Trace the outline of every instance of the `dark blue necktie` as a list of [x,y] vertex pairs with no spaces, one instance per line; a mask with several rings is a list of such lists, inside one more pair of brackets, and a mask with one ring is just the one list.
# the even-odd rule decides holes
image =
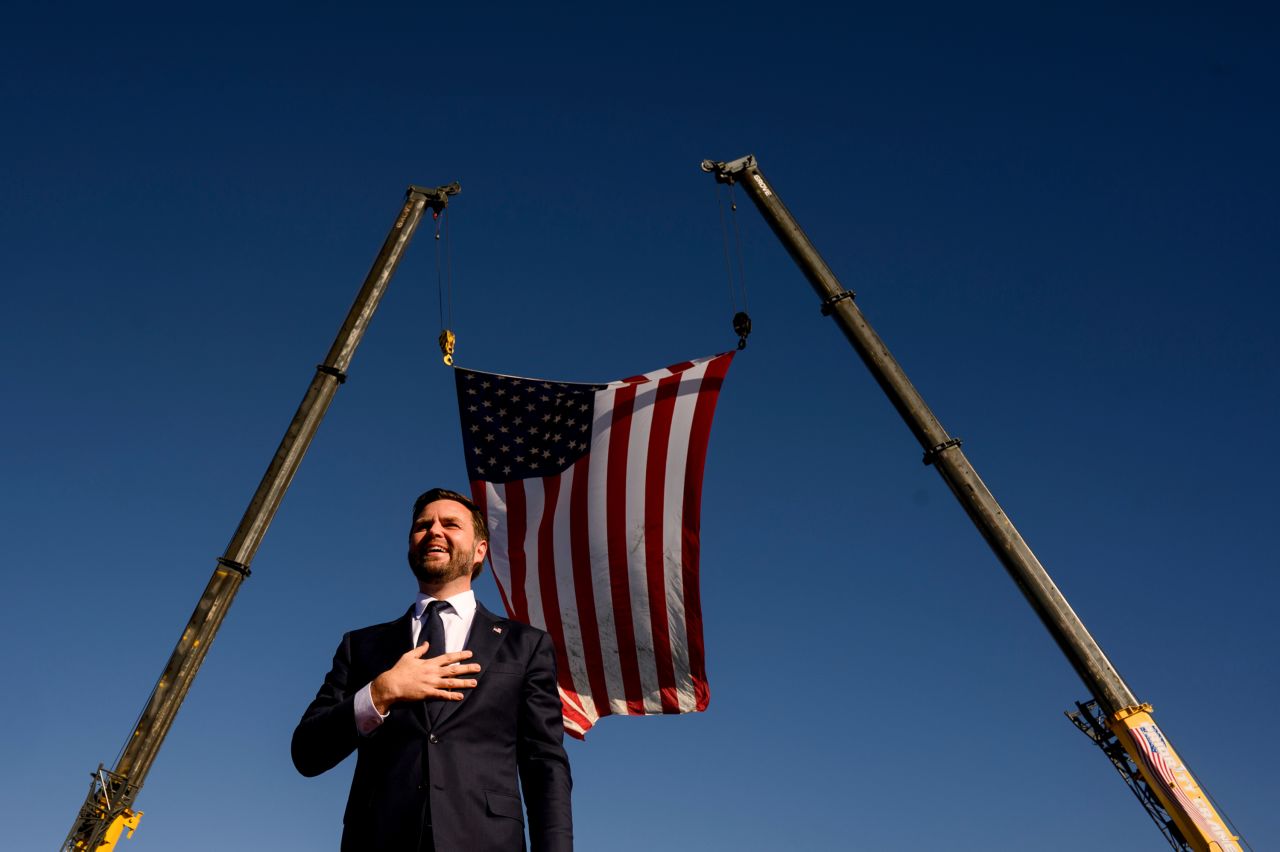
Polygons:
[[[424,642],[430,644],[422,659],[429,659],[446,653],[446,642],[441,612],[451,605],[444,601],[436,600],[429,603],[423,613],[418,642],[419,648]],[[433,725],[441,709],[447,702],[441,699],[427,699],[426,704],[427,716]]]
[[446,652],[446,641],[441,612],[451,606],[446,601],[435,600],[430,602],[423,612],[418,640],[419,647],[425,643],[429,643],[429,648],[423,659],[431,658]]

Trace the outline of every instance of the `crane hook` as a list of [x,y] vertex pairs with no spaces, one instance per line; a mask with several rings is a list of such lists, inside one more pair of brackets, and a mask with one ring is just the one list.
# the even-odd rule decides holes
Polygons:
[[439,336],[438,341],[443,357],[444,365],[453,366],[453,354],[455,350],[456,340],[456,335],[450,329],[444,329]]

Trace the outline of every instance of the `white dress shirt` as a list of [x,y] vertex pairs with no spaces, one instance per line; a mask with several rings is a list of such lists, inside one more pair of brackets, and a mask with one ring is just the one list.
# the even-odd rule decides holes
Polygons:
[[[467,590],[443,600],[449,605],[440,611],[445,635],[445,654],[463,650],[476,613],[476,599],[472,590]],[[379,713],[373,703],[371,696],[371,684],[366,684],[354,697],[355,722],[360,735],[368,735],[378,728],[390,713]],[[419,592],[414,605],[414,613],[412,617],[410,642],[406,650],[416,647],[423,625],[423,615],[429,603],[437,598]]]

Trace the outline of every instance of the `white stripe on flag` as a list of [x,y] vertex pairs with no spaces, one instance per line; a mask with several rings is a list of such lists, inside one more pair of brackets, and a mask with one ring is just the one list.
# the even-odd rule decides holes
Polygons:
[[525,503],[525,517],[524,550],[526,569],[524,585],[528,618],[528,623],[545,630],[547,623],[543,613],[542,594],[538,574],[539,534],[544,515],[545,492],[542,479],[538,478],[523,479]]
[[490,539],[490,547],[489,554],[495,579],[502,590],[509,590],[511,586],[510,563],[509,557],[510,549],[507,539],[507,511],[504,486],[486,482],[485,486],[486,502],[486,519],[489,527]]
[[625,521],[626,535],[625,541],[633,631],[645,713],[659,715],[662,711],[654,652],[648,585],[648,569],[645,539],[647,476],[647,454],[654,410],[653,402],[657,391],[656,383],[646,383],[636,395],[630,430],[627,460]]

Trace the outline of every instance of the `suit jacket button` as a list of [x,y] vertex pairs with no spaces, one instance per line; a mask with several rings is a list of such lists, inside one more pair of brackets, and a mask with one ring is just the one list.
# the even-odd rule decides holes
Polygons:
[[439,738],[434,734],[430,734],[428,739],[431,744],[439,744]]

